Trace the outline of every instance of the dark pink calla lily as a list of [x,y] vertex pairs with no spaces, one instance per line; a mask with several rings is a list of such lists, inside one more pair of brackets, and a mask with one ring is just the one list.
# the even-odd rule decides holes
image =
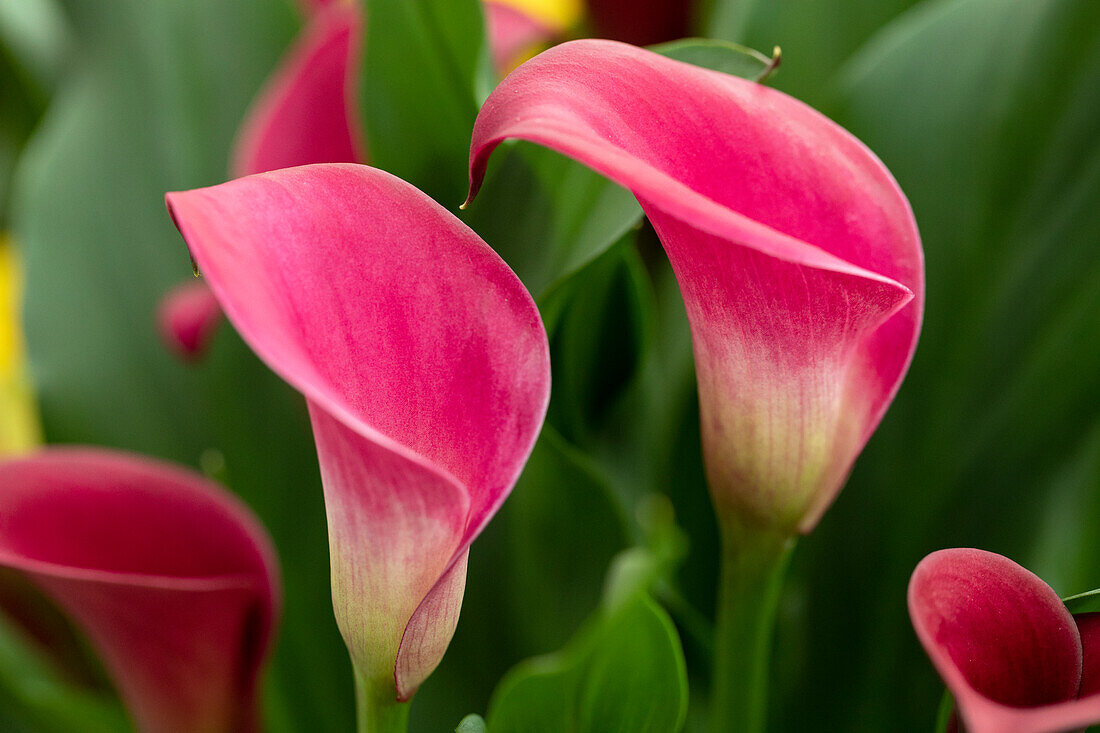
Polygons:
[[922,310],[923,272],[920,243],[909,205],[887,170],[858,140],[813,109],[773,89],[615,42],[587,40],[555,46],[513,72],[487,99],[475,124],[471,149],[471,198],[477,194],[492,150],[505,138],[523,138],[567,154],[632,190],[658,233],[676,273],[691,324],[701,404],[703,441],[709,479],[720,518],[784,530],[811,530],[839,490],[853,462],[891,402],[914,352]]
[[167,347],[185,361],[197,360],[204,354],[221,320],[221,310],[215,298],[205,283],[192,279],[176,287],[163,298],[158,309],[157,320],[160,333]]
[[334,3],[315,12],[284,60],[261,92],[242,125],[233,155],[231,171],[235,177],[303,164],[332,162],[366,162],[355,116],[353,78],[349,72],[360,36],[361,18],[355,4]]
[[395,684],[398,698],[407,700],[440,660],[454,632],[463,593],[468,548],[511,490],[541,428],[549,393],[548,345],[536,307],[516,276],[472,231],[412,186],[382,171],[351,164],[328,164],[275,171],[200,190],[167,195],[171,214],[232,323],[260,357],[307,398],[320,460],[329,524],[334,609],[359,675],[373,685]]
[[117,686],[140,731],[148,733],[233,733],[258,730],[257,689],[259,671],[268,654],[277,615],[278,581],[274,553],[266,533],[247,509],[226,491],[189,472],[127,454],[91,449],[48,449],[36,455],[0,463],[0,566],[21,572],[54,600],[87,635]]
[[960,716],[968,733],[1055,733],[1078,730],[1100,722],[1100,613],[1072,616],[1055,592],[1037,576],[1001,555],[974,549],[951,549],[934,552],[917,565],[908,588],[909,613],[918,637],[953,696]]

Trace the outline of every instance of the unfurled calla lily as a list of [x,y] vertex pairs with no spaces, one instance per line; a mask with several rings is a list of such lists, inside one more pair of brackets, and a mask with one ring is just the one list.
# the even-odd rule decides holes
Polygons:
[[269,539],[253,515],[231,495],[196,474],[135,456],[97,449],[47,449],[37,454],[0,463],[0,566],[21,572],[62,608],[88,637],[118,689],[139,730],[145,733],[235,733],[258,730],[258,677],[269,650],[278,609],[277,565]]
[[505,138],[524,138],[571,156],[633,191],[660,237],[677,276],[692,331],[701,407],[703,446],[713,498],[722,524],[747,525],[782,533],[810,530],[836,495],[854,461],[893,398],[914,351],[921,315],[923,282],[921,246],[909,205],[887,170],[857,139],[816,111],[778,91],[620,43],[588,40],[555,46],[516,70],[489,96],[476,121],[471,148],[471,199],[480,187],[491,152]]
[[971,733],[1056,733],[1079,730],[1100,722],[1100,613],[1072,615],[1055,592],[1037,576],[1003,556],[977,549],[949,549],[932,553],[917,565],[908,588],[909,613],[918,638],[953,696],[965,730]]
[[307,397],[319,456],[328,518],[334,609],[362,685],[378,696],[408,700],[440,660],[454,631],[463,593],[468,549],[512,488],[539,432],[548,401],[549,369],[546,336],[533,301],[514,274],[472,231],[414,187],[382,171],[348,163],[279,170],[204,189],[167,195],[170,210],[204,276],[241,335],[267,364]]

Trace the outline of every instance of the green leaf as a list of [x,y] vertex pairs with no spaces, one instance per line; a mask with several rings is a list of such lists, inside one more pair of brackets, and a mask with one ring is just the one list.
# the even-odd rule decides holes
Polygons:
[[682,728],[687,710],[687,676],[677,632],[663,610],[645,595],[638,595],[612,612],[602,612],[562,652],[522,663],[502,680],[489,707],[488,723],[491,733],[558,733],[569,730],[578,733],[674,733]]
[[68,4],[76,42],[72,66],[20,164],[13,218],[28,270],[25,309],[27,345],[48,441],[114,446],[198,466],[204,454],[225,463],[225,481],[255,509],[274,537],[282,565],[285,602],[278,647],[268,679],[269,709],[283,712],[269,721],[269,730],[352,730],[354,713],[349,661],[332,616],[328,572],[326,526],[319,476],[303,400],[261,365],[228,326],[223,326],[203,363],[187,366],[178,363],[161,345],[154,321],[159,298],[191,274],[187,250],[164,209],[163,192],[217,183],[226,177],[231,143],[248,104],[274,67],[296,31],[292,6],[284,0],[121,0],[109,3],[75,0]]
[[483,718],[476,714],[471,714],[463,718],[455,729],[455,733],[486,733],[486,724]]
[[603,253],[639,222],[642,210],[630,192],[566,157],[531,143],[517,141],[503,143],[493,155],[484,187],[465,213],[464,220],[505,259],[532,293],[539,297],[550,288]]
[[601,426],[608,412],[636,373],[649,337],[652,304],[647,299],[647,275],[633,244],[634,237],[629,234],[609,250],[551,290],[539,302],[549,335],[552,369],[556,379],[547,419],[571,442],[583,446],[589,433]]
[[472,707],[483,709],[500,677],[520,659],[560,648],[598,605],[608,564],[630,541],[628,521],[611,487],[587,459],[546,425],[512,494],[471,550],[467,584],[460,623],[444,661],[418,692],[411,714],[413,730],[444,730]]
[[816,107],[829,101],[830,82],[847,59],[880,28],[920,0],[785,0],[781,3],[757,0],[709,0],[711,8],[703,27],[706,36],[744,44],[751,48],[769,49],[779,45],[783,52],[782,71],[769,84],[785,91]]
[[773,62],[771,58],[751,48],[727,41],[710,39],[684,39],[649,47],[653,51],[673,59],[747,79],[754,80],[763,74]]
[[490,91],[493,79],[480,1],[476,0],[361,0],[368,20],[359,74],[359,102],[371,163],[416,185],[444,206],[454,209],[465,199],[467,160],[472,129],[480,102]]
[[[26,730],[38,733],[68,733],[75,730],[90,733],[124,733],[131,730],[126,714],[117,700],[110,696],[81,689],[70,683],[50,665],[31,641],[22,634],[17,626],[0,613],[0,722],[5,723],[4,730],[10,730],[9,725],[27,725]],[[12,717],[10,723],[5,719],[7,715]]]
[[1074,614],[1091,613],[1100,612],[1100,589],[1096,589],[1062,599],[1069,611]]

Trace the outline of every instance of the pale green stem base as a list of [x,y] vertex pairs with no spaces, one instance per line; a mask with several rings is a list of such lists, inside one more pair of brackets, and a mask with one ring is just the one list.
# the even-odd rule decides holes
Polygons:
[[392,678],[377,680],[368,680],[355,671],[357,719],[357,733],[407,733],[410,702],[403,703],[396,700],[394,682]]
[[714,671],[710,730],[714,733],[763,733],[766,724],[768,671],[776,612],[789,559],[797,540],[787,535],[726,527],[723,532],[723,552],[716,621]]

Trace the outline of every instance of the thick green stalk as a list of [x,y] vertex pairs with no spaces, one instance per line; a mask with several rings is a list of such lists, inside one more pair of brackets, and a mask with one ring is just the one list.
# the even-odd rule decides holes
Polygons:
[[789,559],[796,540],[788,535],[726,527],[723,532],[723,552],[717,611],[711,721],[712,733],[763,733],[766,724],[768,671],[776,612]]
[[394,679],[370,680],[355,672],[357,718],[358,722],[357,729],[358,733],[407,733],[410,703],[396,701]]

